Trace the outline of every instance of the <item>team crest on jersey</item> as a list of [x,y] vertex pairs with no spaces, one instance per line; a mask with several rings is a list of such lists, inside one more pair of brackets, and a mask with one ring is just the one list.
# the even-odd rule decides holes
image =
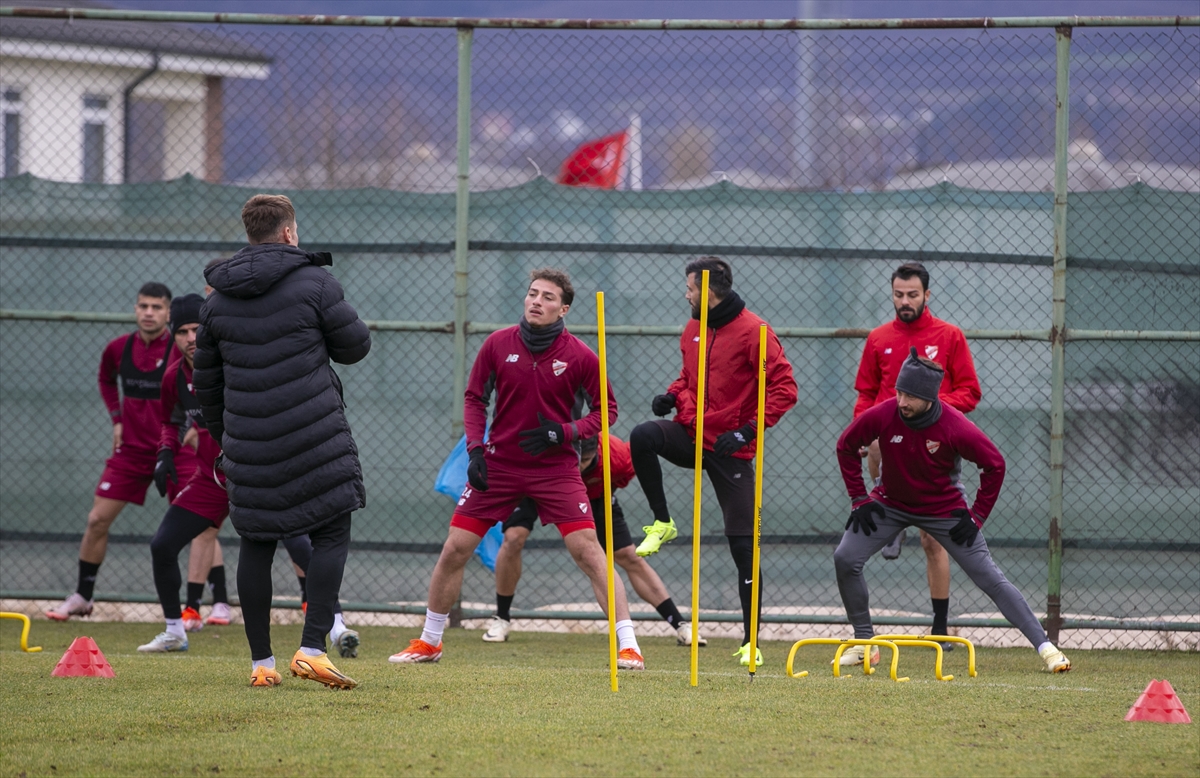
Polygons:
[[578,506],[581,511],[581,513],[586,514],[588,513],[588,503],[584,502],[579,502]]
[[927,449],[930,454],[934,454],[940,447],[940,442],[936,441],[927,440],[925,444]]
[[932,360],[936,358],[939,350],[937,345],[927,345],[924,349],[926,357]]
[[565,371],[568,366],[567,362],[556,359],[552,363],[552,370],[555,376],[560,376]]
[[893,348],[889,347],[884,350],[884,354],[886,355],[890,355],[892,353],[892,349]]

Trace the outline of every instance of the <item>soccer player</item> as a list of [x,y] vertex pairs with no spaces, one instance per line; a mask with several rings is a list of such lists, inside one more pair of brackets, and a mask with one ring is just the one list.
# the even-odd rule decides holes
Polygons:
[[[922,263],[910,262],[901,265],[891,276],[892,300],[896,314],[895,319],[872,330],[867,339],[855,382],[858,398],[854,410],[855,419],[868,409],[894,397],[896,378],[910,348],[944,366],[946,379],[940,391],[940,401],[966,414],[975,409],[981,397],[981,391],[967,342],[961,329],[934,316],[927,306],[930,296],[929,275]],[[941,546],[923,528],[920,532],[921,544],[926,555],[927,577],[933,611],[932,634],[947,635],[950,578],[949,557]],[[880,474],[879,441],[873,441],[859,453],[867,458],[870,477],[877,485]],[[883,550],[884,559],[898,558],[906,531],[901,531]],[[946,643],[944,647],[951,651],[954,643]]]
[[[543,522],[558,528],[573,559],[590,580],[599,606],[607,614],[607,563],[596,534],[590,501],[578,469],[578,457],[571,444],[578,439],[597,435],[601,429],[598,356],[565,329],[565,319],[575,294],[567,273],[549,268],[532,271],[519,324],[490,334],[478,352],[465,393],[464,412],[469,460],[467,484],[452,516],[448,535],[431,579],[426,617],[422,634],[388,660],[394,663],[438,662],[443,654],[442,638],[449,612],[462,587],[463,571],[474,550],[490,527],[507,519],[523,497],[533,498]],[[618,669],[644,670],[621,578],[614,577],[615,615],[619,646]],[[580,392],[591,411],[574,422],[572,409]],[[496,403],[488,441],[484,442],[487,407],[494,391]],[[610,422],[616,418],[618,404],[609,388]]]
[[[1021,593],[1008,581],[993,560],[981,531],[998,497],[1005,473],[1005,461],[993,442],[958,410],[938,398],[945,371],[912,346],[895,382],[896,396],[868,409],[855,418],[840,437],[835,450],[852,507],[845,533],[834,555],[838,586],[855,638],[868,639],[875,636],[870,617],[868,591],[862,572],[865,561],[908,525],[920,527],[944,547],[968,576],[998,607],[1006,619],[1020,630],[1035,648],[1050,672],[1066,672],[1072,664],[1051,642]],[[881,441],[882,481],[868,496],[862,479],[859,449],[875,440]],[[980,467],[980,485],[973,504],[968,507],[959,477],[963,458]],[[862,665],[866,655],[865,646],[852,647],[842,654],[840,665]],[[870,660],[873,665],[880,660],[878,647],[871,647]]]
[[200,312],[204,299],[199,295],[189,294],[174,299],[171,304],[171,329],[181,358],[173,361],[163,379],[161,390],[161,433],[154,479],[160,493],[165,494],[171,481],[179,481],[176,456],[190,448],[182,443],[181,430],[191,426],[197,432],[194,460],[183,472],[188,473],[182,487],[171,502],[150,545],[155,585],[166,623],[165,629],[150,642],[137,648],[140,653],[161,653],[188,650],[187,621],[199,622],[199,614],[193,610],[189,595],[189,614],[180,610],[179,595],[181,580],[178,557],[182,549],[202,534],[219,528],[230,512],[223,476],[214,465],[221,449],[208,432],[193,390],[194,357]]
[[[625,570],[634,589],[643,600],[652,605],[676,632],[678,645],[690,645],[692,638],[691,623],[683,618],[661,579],[645,560],[635,554],[633,541],[615,492],[627,485],[635,476],[628,444],[612,435],[610,452],[614,551],[614,561]],[[495,568],[497,611],[483,637],[485,642],[505,642],[511,627],[510,609],[522,571],[522,551],[538,516],[537,506],[532,499],[524,498],[504,524],[504,540],[497,555]],[[598,455],[599,437],[588,437],[579,441],[579,470],[585,484],[601,550],[606,550],[603,458]],[[696,642],[701,646],[707,645],[707,640],[700,635]]]
[[342,384],[329,361],[351,365],[365,358],[372,346],[369,330],[345,299],[339,281],[322,267],[333,263],[330,254],[301,251],[294,207],[283,195],[255,195],[243,206],[242,219],[249,245],[205,272],[213,291],[201,309],[193,380],[208,431],[222,446],[221,465],[227,478],[231,520],[241,539],[238,569],[238,589],[252,661],[251,685],[269,687],[281,682],[270,643],[271,567],[279,540],[307,533],[314,549],[306,570],[308,601],[301,643],[290,664],[292,674],[335,688],[353,688],[357,683],[337,670],[325,653],[325,640],[334,623],[334,613],[350,543],[351,513],[365,505],[365,492],[357,450],[345,415]]
[[[735,654],[742,665],[749,665],[754,519],[754,472],[751,462],[755,458],[759,335],[763,320],[748,310],[732,287],[734,277],[728,263],[716,257],[701,257],[686,265],[686,298],[693,314],[680,339],[683,366],[678,377],[664,393],[653,398],[652,413],[661,417],[676,408],[674,419],[640,423],[629,435],[633,466],[654,516],[654,524],[643,528],[647,535],[637,549],[639,557],[655,553],[678,534],[666,502],[659,456],[679,467],[694,468],[701,286],[701,272],[710,271],[708,353],[702,461],[723,512],[725,534],[738,572],[738,591],[743,614],[744,644]],[[765,425],[771,427],[797,402],[797,388],[790,365],[773,330],[769,329],[766,362]],[[761,649],[756,653],[756,664],[762,664]]]
[[127,503],[142,505],[152,480],[159,437],[159,394],[163,375],[167,368],[173,340],[167,328],[172,292],[162,283],[150,282],[139,288],[135,308],[137,331],[112,340],[103,351],[98,376],[99,388],[112,422],[112,449],[97,487],[80,548],[77,589],[62,603],[44,614],[52,620],[64,621],[73,616],[86,616],[92,613],[95,581],[107,549],[109,528]]

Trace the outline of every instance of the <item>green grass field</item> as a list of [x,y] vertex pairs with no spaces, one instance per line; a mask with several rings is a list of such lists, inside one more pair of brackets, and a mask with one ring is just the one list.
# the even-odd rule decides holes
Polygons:
[[[566,775],[782,775],[815,774],[1048,775],[1200,775],[1200,725],[1125,723],[1123,716],[1150,679],[1169,679],[1192,716],[1200,720],[1200,654],[1075,650],[1071,674],[1048,676],[1031,650],[979,649],[977,678],[967,678],[965,650],[946,655],[953,682],[934,681],[931,652],[904,648],[900,670],[913,681],[896,685],[883,673],[834,679],[827,669],[832,647],[804,649],[796,666],[814,671],[809,679],[788,679],[783,669],[789,644],[765,643],[766,664],[752,683],[730,657],[734,642],[715,640],[702,650],[699,688],[688,685],[689,651],[661,638],[642,641],[649,670],[621,675],[619,693],[609,691],[606,636],[514,632],[505,645],[485,645],[476,631],[449,631],[446,657],[439,665],[393,666],[385,658],[415,635],[411,629],[367,628],[358,659],[337,662],[361,686],[341,693],[288,676],[278,689],[250,689],[248,651],[240,625],[194,633],[187,655],[140,656],[134,648],[157,633],[158,625],[35,622],[30,642],[45,647],[41,654],[21,654],[17,621],[0,621],[3,726],[0,730],[0,775],[17,777],[87,775]],[[49,675],[63,651],[80,634],[94,638],[115,669],[116,679],[59,679]],[[273,634],[279,660],[287,662],[299,641],[299,627],[276,627]]]

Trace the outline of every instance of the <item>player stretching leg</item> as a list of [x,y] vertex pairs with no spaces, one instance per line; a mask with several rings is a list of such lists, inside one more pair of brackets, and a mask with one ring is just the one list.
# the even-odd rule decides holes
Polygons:
[[[837,456],[852,508],[846,531],[834,555],[838,587],[856,639],[874,637],[869,608],[869,595],[862,571],[866,560],[886,545],[893,536],[908,526],[918,526],[941,544],[969,577],[996,604],[1005,618],[1025,635],[1051,672],[1070,671],[1070,661],[1052,644],[1024,598],[995,564],[980,531],[999,494],[1005,471],[1005,461],[993,442],[960,412],[938,398],[944,373],[940,366],[925,357],[919,357],[914,346],[895,380],[896,396],[861,413],[842,434],[837,444]],[[883,481],[868,495],[863,483],[859,449],[879,439]],[[974,504],[968,508],[960,479],[962,459],[975,463],[980,468],[980,484]],[[866,654],[864,646],[854,646],[842,654],[841,665],[862,664]],[[871,647],[870,662],[879,662],[878,647]]]
[[[492,333],[483,344],[474,363],[464,400],[464,418],[469,456],[468,482],[451,520],[449,532],[431,579],[425,624],[421,636],[388,660],[394,663],[436,662],[442,657],[442,637],[449,612],[461,589],[464,568],[484,534],[495,524],[506,520],[523,497],[533,498],[545,523],[557,527],[571,556],[591,582],[598,603],[607,615],[607,563],[596,534],[591,508],[571,442],[600,433],[599,364],[596,354],[566,330],[564,320],[575,295],[567,273],[552,268],[533,271],[520,324]],[[623,581],[616,575],[614,585],[620,670],[645,668],[630,619]],[[577,421],[570,420],[578,392],[583,392],[591,412]],[[488,443],[483,442],[488,404],[494,390],[496,402]],[[616,419],[617,404],[610,387],[610,422]]]
[[104,350],[99,370],[99,388],[112,422],[112,450],[94,495],[79,553],[77,589],[62,604],[44,614],[52,620],[64,621],[73,616],[91,615],[96,577],[106,554],[110,526],[127,503],[142,505],[153,475],[159,432],[159,390],[171,350],[172,338],[167,329],[171,293],[165,285],[152,282],[141,286],[136,301],[137,331],[111,341]]
[[[701,272],[710,271],[708,354],[703,463],[723,512],[725,533],[737,570],[744,631],[742,647],[735,653],[742,665],[749,665],[753,556],[754,506],[754,460],[756,445],[757,390],[759,330],[764,321],[750,311],[732,288],[732,271],[727,262],[715,257],[702,257],[686,265],[686,298],[693,312],[680,340],[683,364],[679,377],[651,403],[654,415],[663,416],[675,408],[675,419],[644,422],[635,427],[630,436],[633,467],[655,517],[653,525],[645,527],[646,537],[636,550],[641,557],[655,553],[678,533],[667,506],[659,456],[684,469],[694,467]],[[765,424],[772,427],[797,402],[797,390],[791,367],[774,332],[768,330]],[[756,656],[756,664],[762,664],[761,649]]]
[[179,594],[181,579],[178,558],[182,549],[202,534],[219,528],[230,511],[222,475],[213,467],[221,449],[208,432],[193,390],[193,367],[200,310],[204,300],[199,295],[191,294],[174,299],[171,305],[171,327],[181,358],[174,361],[164,377],[161,390],[161,432],[155,483],[160,493],[166,494],[170,480],[177,480],[176,457],[186,446],[181,443],[180,431],[192,424],[196,433],[196,461],[179,492],[174,498],[150,544],[155,584],[166,623],[165,630],[137,650],[146,654],[188,650],[187,631],[199,628],[199,614],[189,605],[190,614],[180,609]]
[[[614,553],[615,563],[625,570],[634,589],[643,600],[652,605],[676,632],[678,645],[690,646],[692,638],[691,623],[683,618],[661,579],[649,564],[635,553],[634,544],[615,491],[626,486],[634,477],[628,444],[611,434],[612,502]],[[496,557],[497,611],[482,639],[487,642],[505,642],[511,627],[510,609],[522,571],[522,551],[538,516],[536,503],[526,497],[504,524],[504,541]],[[589,498],[599,543],[606,550],[604,491],[602,457],[598,456],[598,437],[588,437],[579,442],[580,463],[579,467]],[[700,646],[707,646],[707,640],[702,635],[696,639]]]

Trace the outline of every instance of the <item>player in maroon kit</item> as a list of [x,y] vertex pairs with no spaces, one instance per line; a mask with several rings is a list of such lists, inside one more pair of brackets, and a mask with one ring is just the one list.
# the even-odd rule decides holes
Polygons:
[[166,623],[165,631],[137,650],[146,654],[188,650],[188,644],[179,599],[181,578],[177,559],[182,549],[203,533],[221,525],[230,511],[222,473],[214,466],[221,447],[208,433],[192,385],[193,365],[200,310],[205,299],[194,293],[174,299],[171,304],[171,329],[182,358],[174,360],[163,379],[161,388],[160,439],[154,478],[160,492],[166,492],[172,480],[178,481],[177,457],[189,448],[181,443],[181,428],[191,425],[198,431],[194,465],[181,471],[189,474],[165,515],[151,543],[155,584]]
[[[993,442],[960,412],[938,398],[945,371],[912,347],[895,381],[897,396],[862,412],[843,433],[836,444],[837,457],[852,507],[846,530],[834,556],[839,591],[856,639],[873,638],[868,591],[862,572],[865,561],[907,526],[918,526],[942,545],[970,578],[996,604],[1006,619],[1025,634],[1051,673],[1070,670],[1070,661],[1053,645],[1022,595],[1006,578],[995,563],[980,531],[994,506],[1004,478],[1005,461]],[[868,496],[861,475],[860,447],[878,439],[883,465],[881,481]],[[974,503],[968,506],[960,477],[962,459],[973,462],[980,468],[980,484]],[[841,665],[863,664],[866,654],[864,646],[853,646],[842,655]],[[871,664],[879,662],[879,648],[871,647]]]
[[171,291],[161,283],[150,282],[142,286],[137,295],[135,310],[138,331],[112,340],[103,351],[98,378],[100,391],[112,422],[112,451],[98,484],[80,548],[77,590],[62,603],[44,614],[50,619],[64,621],[73,616],[86,616],[92,613],[95,580],[106,553],[110,526],[127,503],[142,505],[154,471],[159,437],[159,394],[163,375],[168,365],[173,339],[167,330]]
[[[691,622],[684,620],[662,580],[645,559],[635,554],[635,546],[615,492],[629,484],[635,476],[628,443],[610,434],[611,449],[610,453],[614,550],[614,562],[624,569],[635,591],[646,602],[651,604],[676,633],[678,645],[690,646],[692,639]],[[522,571],[522,551],[538,517],[538,509],[533,500],[525,498],[504,524],[504,541],[497,555],[495,565],[497,613],[492,619],[482,639],[486,642],[505,642],[511,627],[510,609]],[[606,542],[603,468],[598,437],[589,437],[579,441],[579,469],[584,481],[596,526],[597,538],[603,550]],[[696,640],[701,647],[707,645],[707,640],[701,635]]]
[[[854,410],[855,418],[871,407],[894,397],[896,378],[910,348],[917,347],[918,353],[944,366],[946,379],[940,389],[940,401],[966,414],[975,409],[981,397],[981,391],[967,342],[961,329],[934,316],[927,306],[930,297],[929,274],[921,263],[904,263],[892,274],[891,283],[895,319],[872,330],[867,339],[855,382],[858,398]],[[927,577],[933,611],[933,634],[947,635],[950,578],[949,559],[945,550],[925,530],[920,531],[921,544],[926,556]],[[880,475],[879,441],[873,441],[859,453],[867,458],[870,477],[877,483]],[[898,558],[906,532],[902,531],[882,552],[884,559]],[[954,643],[946,643],[944,647],[951,651]]]
[[[543,523],[555,525],[577,565],[589,578],[601,609],[607,611],[607,567],[605,554],[599,545],[587,491],[580,476],[573,442],[601,432],[599,364],[597,355],[563,327],[575,293],[566,272],[546,268],[532,272],[519,325],[497,331],[486,339],[476,358],[465,394],[464,418],[469,456],[468,481],[452,517],[448,535],[431,579],[426,617],[422,635],[388,660],[394,663],[438,662],[442,655],[442,637],[449,612],[461,589],[464,568],[482,537],[494,524],[505,521],[523,498],[530,497],[536,502]],[[619,645],[618,668],[645,669],[636,640],[622,580],[615,576],[615,614]],[[576,397],[581,391],[590,410],[583,418],[572,421]],[[496,402],[487,443],[484,439],[487,407],[494,391]],[[609,387],[610,423],[617,417],[617,403]]]

